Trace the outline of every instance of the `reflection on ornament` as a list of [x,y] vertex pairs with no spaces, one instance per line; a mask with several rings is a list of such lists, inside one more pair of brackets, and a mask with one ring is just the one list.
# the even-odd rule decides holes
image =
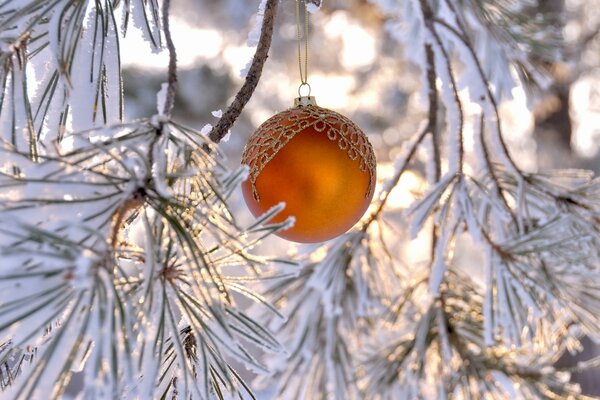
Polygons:
[[319,242],[333,238],[347,231],[360,219],[370,204],[374,191],[376,179],[376,162],[373,149],[366,136],[352,121],[336,112],[317,106],[312,97],[297,98],[297,106],[277,114],[262,124],[250,138],[243,153],[242,162],[250,167],[250,178],[242,184],[243,195],[252,213],[257,217],[280,202],[285,202],[286,208],[270,222],[280,222],[293,215],[296,221],[292,228],[278,233],[279,237],[298,242]]

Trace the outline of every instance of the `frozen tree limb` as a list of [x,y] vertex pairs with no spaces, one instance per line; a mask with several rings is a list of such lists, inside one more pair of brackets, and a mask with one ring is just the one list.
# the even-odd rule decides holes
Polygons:
[[268,53],[271,46],[274,25],[277,10],[278,0],[267,0],[264,12],[264,17],[259,42],[245,81],[243,85],[236,95],[234,100],[225,112],[219,121],[212,129],[209,134],[209,138],[214,142],[219,143],[227,134],[229,130],[241,113],[243,109],[250,99],[259,82],[262,72],[264,64],[268,57]]
[[398,184],[402,175],[405,171],[426,136],[431,135],[434,146],[433,162],[434,164],[436,182],[440,177],[440,154],[437,134],[438,126],[439,94],[436,85],[435,60],[431,44],[424,45],[426,57],[427,69],[426,73],[427,79],[426,83],[428,91],[428,97],[429,103],[427,123],[422,130],[415,135],[414,139],[409,142],[403,156],[399,157],[395,174],[386,184],[380,196],[380,201],[378,206],[364,223],[361,230],[366,231],[372,222],[378,219],[384,210],[387,202],[392,191]]

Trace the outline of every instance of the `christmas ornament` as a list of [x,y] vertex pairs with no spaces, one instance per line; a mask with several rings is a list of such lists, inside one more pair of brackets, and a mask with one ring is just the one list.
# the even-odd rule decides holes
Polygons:
[[[333,238],[347,231],[358,221],[367,209],[373,196],[376,179],[376,162],[373,148],[360,128],[349,119],[338,113],[318,106],[310,93],[310,87],[307,82],[307,60],[303,71],[300,61],[300,72],[302,83],[294,107],[275,115],[262,124],[250,138],[242,155],[242,163],[250,167],[249,179],[242,184],[244,198],[251,212],[257,217],[282,201],[286,204],[285,209],[270,222],[280,222],[292,215],[296,221],[292,228],[278,232],[279,237],[298,242],[319,242]],[[303,88],[309,88],[308,96],[300,95]],[[299,21],[299,6],[297,12]]]

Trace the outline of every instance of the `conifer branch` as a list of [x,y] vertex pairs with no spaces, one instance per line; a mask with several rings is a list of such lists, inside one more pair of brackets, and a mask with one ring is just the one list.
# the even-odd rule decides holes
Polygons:
[[[176,97],[177,57],[169,26],[170,1],[144,0],[87,3],[52,0],[12,0],[0,5],[1,16],[0,120],[5,121],[0,146],[0,391],[9,398],[36,398],[48,387],[55,398],[65,392],[75,368],[81,368],[86,387],[80,397],[116,396],[200,399],[255,396],[229,362],[241,363],[259,372],[272,371],[265,383],[280,390],[280,398],[504,398],[509,397],[586,399],[569,380],[568,373],[600,366],[597,358],[566,369],[551,368],[563,351],[574,347],[582,332],[598,340],[600,329],[600,201],[600,179],[580,171],[529,174],[518,170],[502,135],[499,111],[503,83],[512,82],[501,72],[525,63],[522,50],[542,37],[525,38],[538,23],[530,24],[518,14],[523,7],[512,0],[422,0],[403,2],[372,0],[395,19],[387,27],[417,33],[405,39],[424,75],[423,101],[430,100],[424,122],[406,144],[369,215],[362,224],[338,238],[282,261],[295,267],[279,271],[272,259],[251,253],[265,237],[288,223],[267,224],[282,207],[275,207],[249,226],[240,226],[227,200],[244,178],[244,169],[228,172],[218,151],[196,151],[214,148],[238,118],[257,87],[272,40],[277,0],[261,1],[260,39],[246,81],[209,137],[170,120]],[[130,14],[149,45],[159,49],[162,35],[169,53],[166,96],[158,117],[116,125],[106,123],[119,114],[119,32],[127,27]],[[404,211],[400,180],[420,159],[420,149],[426,154],[425,180],[418,177],[407,198],[414,203]],[[49,129],[55,149],[42,143],[38,162],[31,160],[29,148]],[[54,126],[69,127],[73,122],[85,127],[57,135]],[[35,94],[26,80],[42,76]],[[254,345],[267,352],[263,360],[255,357]],[[467,144],[471,126],[475,126],[473,149]],[[476,257],[460,256],[466,244]],[[116,24],[113,13],[118,8],[124,23]],[[514,17],[517,28],[502,25]],[[449,141],[439,136],[446,125]],[[318,7],[321,0],[305,0]]]
[[176,49],[172,37],[170,29],[170,23],[169,19],[170,5],[171,0],[163,0],[162,13],[162,24],[169,56],[169,60],[167,78],[167,92],[163,112],[164,116],[170,116],[175,101],[175,97],[177,80],[177,58]]
[[435,178],[437,182],[440,177],[441,162],[439,144],[437,137],[439,128],[437,115],[439,110],[439,95],[436,83],[435,59],[431,44],[425,44],[424,48],[426,56],[426,73],[427,79],[426,84],[429,102],[427,123],[424,128],[408,141],[407,147],[404,153],[399,158],[399,164],[393,177],[388,180],[385,187],[380,196],[379,203],[377,207],[362,225],[361,229],[364,233],[374,221],[378,219],[383,212],[390,196],[393,190],[398,184],[400,180],[424,139],[427,135],[431,136],[434,149],[433,153],[435,170]]
[[265,5],[262,28],[257,48],[244,83],[236,95],[234,100],[214,127],[210,130],[209,137],[213,142],[218,143],[226,136],[229,130],[240,115],[243,109],[250,99],[259,82],[263,69],[263,67],[268,57],[268,53],[271,46],[272,38],[279,0],[267,0]]

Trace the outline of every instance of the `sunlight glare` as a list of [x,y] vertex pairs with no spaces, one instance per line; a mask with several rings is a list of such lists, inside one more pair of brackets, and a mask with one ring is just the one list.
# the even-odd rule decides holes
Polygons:
[[374,35],[359,24],[350,19],[347,12],[343,11],[335,11],[325,27],[325,34],[331,39],[341,39],[343,44],[340,60],[345,69],[361,69],[369,66],[374,62],[376,55],[376,41]]
[[[178,65],[183,68],[194,67],[199,59],[208,59],[216,57],[222,50],[224,42],[222,35],[217,30],[209,29],[201,29],[190,25],[183,20],[173,17],[171,30],[174,42],[177,44],[177,55]],[[138,29],[129,29],[125,38],[121,38],[122,54],[122,64],[125,68],[129,66],[156,69],[163,69],[168,63],[168,56],[166,48],[157,53],[152,51],[151,44],[144,39],[141,33]]]
[[580,155],[584,157],[592,157],[596,155],[599,149],[598,140],[600,137],[600,91],[598,88],[600,84],[600,77],[590,76],[579,80],[574,83],[571,90],[571,110],[574,126],[572,141],[573,149]]

